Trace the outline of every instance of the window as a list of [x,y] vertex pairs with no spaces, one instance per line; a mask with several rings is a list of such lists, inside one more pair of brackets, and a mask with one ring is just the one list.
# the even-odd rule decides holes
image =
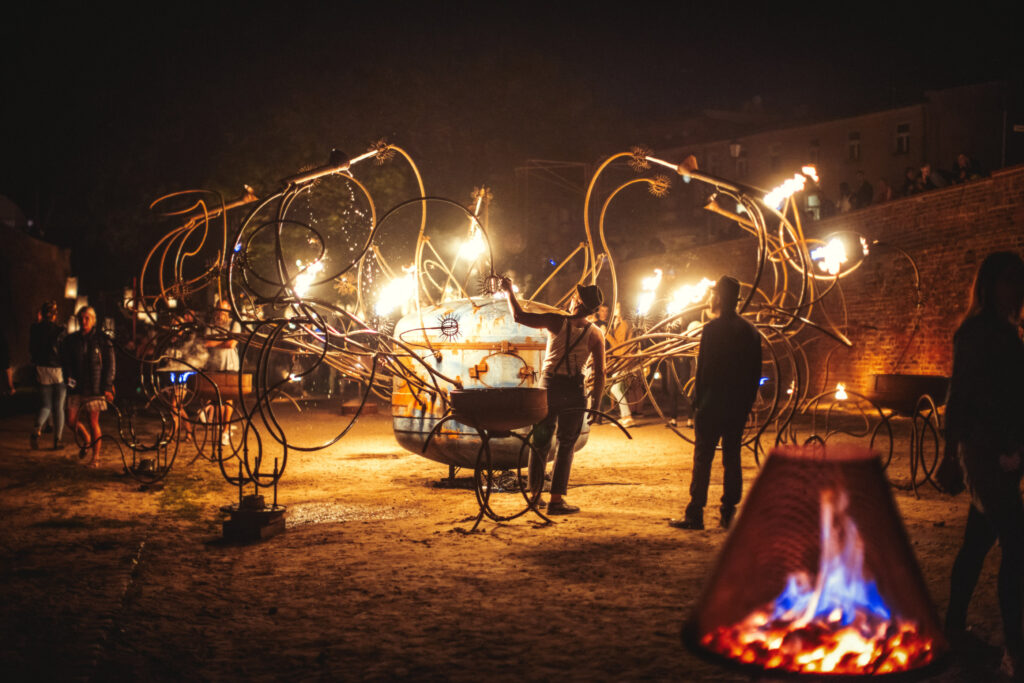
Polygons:
[[848,135],[848,160],[853,161],[860,161],[861,157],[861,138],[859,132],[850,132]]
[[719,156],[714,153],[709,153],[707,160],[707,167],[709,174],[715,176],[719,175]]
[[738,178],[743,179],[747,177],[749,168],[747,155],[746,155],[745,150],[740,156],[735,159],[736,174]]
[[771,171],[778,171],[781,166],[781,143],[772,143],[769,148],[769,162]]
[[896,126],[896,139],[895,152],[898,154],[908,154],[910,150],[910,123],[901,123]]
[[810,142],[808,153],[808,160],[810,164],[819,164],[820,143],[819,140],[815,139]]

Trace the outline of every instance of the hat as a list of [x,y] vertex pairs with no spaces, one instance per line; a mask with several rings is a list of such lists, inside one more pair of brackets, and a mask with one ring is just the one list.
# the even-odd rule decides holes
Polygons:
[[604,302],[603,291],[596,285],[576,285],[576,292],[582,304],[583,309],[589,314],[595,312],[600,305]]
[[727,300],[735,300],[739,298],[740,286],[738,280],[729,276],[723,276],[710,288],[717,293],[720,298]]

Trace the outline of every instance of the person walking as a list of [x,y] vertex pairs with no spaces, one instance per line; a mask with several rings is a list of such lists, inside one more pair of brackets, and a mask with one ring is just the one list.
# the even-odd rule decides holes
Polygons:
[[1021,340],[1019,324],[1024,297],[1024,261],[1014,252],[989,253],[980,266],[973,284],[968,314],[953,336],[953,366],[947,408],[946,439],[955,444],[970,502],[963,541],[952,568],[945,630],[954,647],[971,641],[966,628],[967,609],[988,552],[998,539],[1002,551],[998,575],[998,595],[1003,626],[1005,652],[1002,669],[1017,680],[1023,679],[1024,638],[1022,634],[1022,579],[1024,575],[1024,510],[1020,488],[1024,442],[1024,346]]
[[603,294],[597,285],[577,285],[568,313],[554,312],[537,313],[525,311],[516,297],[510,279],[502,278],[502,284],[516,323],[537,329],[543,329],[548,337],[540,384],[547,389],[548,412],[545,418],[535,426],[528,470],[528,486],[534,498],[539,498],[542,489],[547,459],[553,437],[557,435],[557,448],[547,511],[549,515],[561,515],[579,512],[579,507],[571,505],[565,501],[576,441],[581,433],[587,403],[584,385],[584,366],[592,359],[593,371],[590,405],[597,409],[603,392],[605,380],[605,351],[603,334],[585,318],[594,313],[603,301]]
[[[109,337],[96,327],[96,314],[93,308],[87,306],[76,312],[80,329],[65,338],[61,346],[61,358],[63,371],[70,395],[68,400],[69,416],[68,423],[72,430],[82,432],[85,437],[87,450],[91,445],[92,456],[88,463],[91,467],[99,467],[100,442],[102,435],[99,423],[99,413],[106,410],[106,403],[113,400],[115,369],[115,360],[113,344]],[[89,422],[88,428],[80,423],[81,412],[86,412]]]
[[707,501],[711,465],[717,445],[721,440],[724,474],[724,491],[721,501],[721,527],[729,528],[742,494],[741,451],[743,430],[759,386],[761,367],[761,338],[755,327],[738,315],[736,311],[740,288],[739,282],[732,277],[722,276],[712,289],[710,308],[714,318],[704,326],[698,353],[695,386],[695,439],[689,503],[682,519],[671,519],[669,525],[683,529],[704,529],[703,509]]
[[64,414],[66,390],[60,356],[60,346],[65,334],[65,328],[56,322],[58,309],[56,301],[46,301],[41,307],[38,320],[30,326],[29,344],[31,361],[35,366],[37,380],[40,386],[42,398],[42,405],[38,413],[35,426],[30,436],[31,447],[37,450],[42,430],[47,421],[52,419],[53,427],[53,446],[55,450],[63,449]]

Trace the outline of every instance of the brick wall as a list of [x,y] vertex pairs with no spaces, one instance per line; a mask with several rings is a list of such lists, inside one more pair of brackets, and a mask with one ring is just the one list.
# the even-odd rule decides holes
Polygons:
[[[841,380],[856,391],[869,391],[874,373],[949,374],[951,367],[951,337],[967,306],[968,290],[978,265],[988,252],[1011,249],[1024,254],[1024,165],[998,171],[988,178],[907,198],[805,225],[809,237],[823,237],[835,231],[852,231],[878,241],[860,269],[842,280],[842,297],[831,296],[828,311],[840,324],[843,319],[841,300],[845,300],[847,319],[843,328],[854,345],[850,350],[822,340],[804,344],[811,364],[811,388],[814,393]],[[755,266],[756,244],[752,237],[686,250],[667,245],[667,254],[636,259],[624,264],[622,280],[630,283],[656,266],[667,270],[664,292],[670,291],[673,280],[681,284],[707,277],[714,279],[726,272],[749,282]],[[917,265],[921,286],[920,324],[915,330],[916,297],[914,291],[914,269],[900,251],[906,252]],[[624,289],[629,296],[636,287],[628,285]]]

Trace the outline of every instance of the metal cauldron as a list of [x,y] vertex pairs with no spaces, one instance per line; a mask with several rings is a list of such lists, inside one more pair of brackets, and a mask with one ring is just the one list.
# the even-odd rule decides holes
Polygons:
[[546,389],[542,388],[514,387],[454,390],[449,393],[453,414],[457,421],[467,425],[495,432],[505,432],[535,424],[545,417],[547,413]]

